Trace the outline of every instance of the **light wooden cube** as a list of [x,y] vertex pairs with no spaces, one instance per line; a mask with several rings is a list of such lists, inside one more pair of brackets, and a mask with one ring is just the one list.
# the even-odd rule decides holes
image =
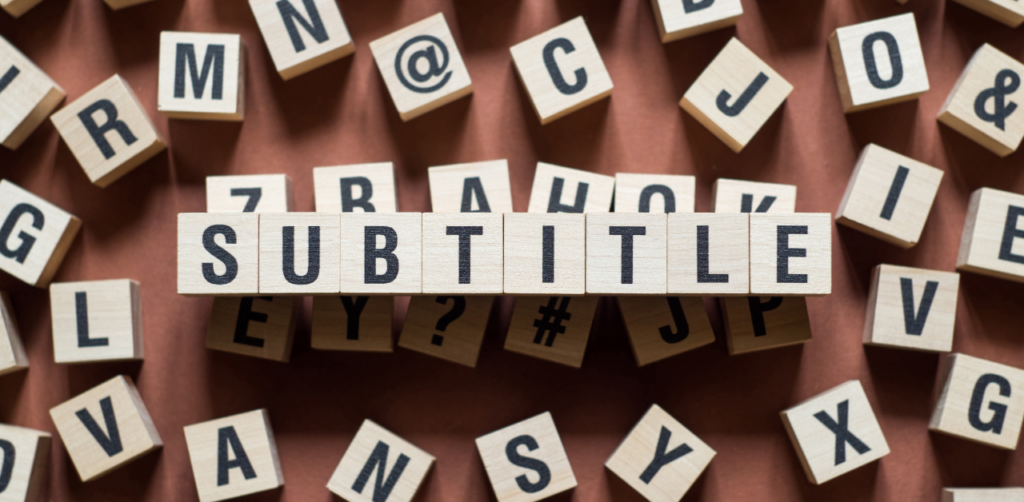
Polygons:
[[244,120],[245,98],[245,47],[240,34],[205,33],[162,31],[160,39],[158,94],[158,110],[169,118],[209,120],[240,121]]
[[2,8],[14,18],[18,18],[33,7],[39,4],[43,0],[0,0],[0,8]]
[[605,463],[605,467],[629,485],[650,502],[678,502],[715,457],[715,451],[658,405],[654,403]]
[[527,213],[602,213],[610,211],[614,192],[615,177],[539,162],[536,169]]
[[755,295],[794,295],[807,296],[826,295],[831,293],[831,275],[832,263],[831,250],[832,228],[831,214],[826,213],[760,214],[752,213],[750,217],[750,294]]
[[680,106],[690,114],[735,152],[740,152],[787,98],[793,88],[791,84],[760,59],[737,39],[733,37],[686,92],[680,102]]
[[583,17],[579,16],[511,47],[511,56],[521,81],[529,94],[534,109],[543,125],[565,116],[611,95],[613,84]]
[[693,36],[714,30],[735,25],[739,18],[743,13],[741,2],[737,0],[689,0],[681,2],[677,0],[651,0],[661,41],[665,43]]
[[805,343],[812,339],[812,334],[805,297],[755,297],[725,297],[720,300],[729,353],[733,355]]
[[506,159],[439,166],[428,168],[428,176],[432,209],[434,213],[483,212],[511,213],[513,210],[508,163]]
[[502,294],[503,288],[503,213],[423,213],[423,294]]
[[505,350],[577,368],[581,368],[598,301],[597,296],[519,296],[516,300],[504,346]]
[[[0,143],[12,150],[17,149],[25,140],[50,114],[65,99],[65,91],[5,38],[0,37]],[[2,7],[16,17],[40,0],[5,2],[0,0]]]
[[394,307],[394,298],[385,296],[317,296],[313,298],[312,311],[311,344],[313,349],[328,350],[378,352],[389,353],[393,351],[392,330]]
[[81,226],[81,221],[76,217],[3,178],[0,182],[0,220],[0,269],[28,284],[37,287],[47,287],[62,262]]
[[783,423],[810,481],[818,485],[879,459],[889,454],[888,445],[859,380],[851,380],[806,400],[795,406],[781,412]]
[[210,320],[207,328],[205,346],[209,349],[283,362],[289,362],[294,339],[299,298],[293,297],[247,296],[245,297],[222,297],[214,299]]
[[905,249],[912,247],[918,242],[943,176],[943,171],[870,143],[863,150],[848,184],[835,216],[836,222],[896,245]]
[[698,297],[667,296],[663,298],[652,298],[637,296],[620,296],[618,301],[628,334],[632,351],[638,366],[643,366],[713,343],[716,339],[702,299]]
[[259,217],[259,294],[335,294],[339,291],[340,265],[340,219],[337,213],[264,213]]
[[165,142],[153,125],[131,88],[119,75],[115,75],[52,115],[51,120],[92,183],[102,188],[108,186],[166,148]]
[[118,10],[153,1],[154,0],[103,0],[112,10]]
[[942,391],[937,400],[929,425],[930,430],[1007,450],[1016,450],[1024,413],[1024,370],[955,352],[947,357],[941,370]]
[[671,294],[704,295],[747,295],[750,291],[750,216],[746,214],[720,213],[674,213],[668,215],[667,246],[669,250],[667,262],[668,272],[667,292]]
[[331,0],[248,0],[276,69],[285,81],[352,54],[356,49],[336,2]]
[[206,177],[206,190],[207,212],[214,213],[226,212],[230,213],[249,212],[263,213],[286,212],[292,211],[293,202],[291,178],[285,174],[268,174],[264,175],[242,175],[210,176]]
[[1000,22],[1010,27],[1015,28],[1019,26],[1024,20],[1024,7],[1018,2],[1014,0],[953,0],[958,3]]
[[43,485],[49,457],[52,436],[47,432],[9,425],[0,424],[0,451],[4,476],[0,477],[0,495],[5,502],[38,502],[40,489]]
[[575,488],[577,483],[550,412],[545,412],[533,417],[480,437],[476,439],[476,444],[492,487],[499,502],[529,502],[538,501]]
[[695,205],[695,177],[688,175],[676,175],[621,173],[615,173],[615,213],[643,213],[650,212],[661,213],[693,213]]
[[422,290],[422,213],[354,213],[342,215],[340,231],[346,238],[341,241],[340,289],[343,294],[419,294]]
[[720,178],[714,182],[712,189],[713,213],[791,213],[795,212],[797,188],[795,185],[768,183]]
[[371,212],[392,213],[397,212],[397,196],[393,163],[389,162],[313,168],[316,207],[316,212]]
[[1017,282],[1024,282],[1024,221],[1024,195],[981,187],[973,192],[970,199],[957,259],[957,270],[981,274]]
[[915,99],[930,88],[915,20],[912,12],[839,28],[829,37],[829,47],[844,112],[849,113]]
[[11,373],[29,368],[29,362],[19,332],[15,315],[8,294],[0,291],[0,375]]
[[259,291],[259,214],[199,213],[178,213],[178,288],[179,295],[256,295]]
[[411,502],[435,462],[433,456],[368,419],[363,422],[326,486],[331,492],[349,502],[374,502],[387,500],[393,502]]
[[1024,74],[1024,64],[986,43],[976,51],[961,74],[939,112],[938,121],[957,131],[1001,157],[1005,157],[1017,150],[1024,135],[1024,112],[1013,106],[1024,101],[1024,89],[1019,85]]
[[473,368],[476,366],[489,317],[494,300],[494,296],[412,296],[398,343],[400,347]]
[[58,283],[50,284],[50,295],[55,363],[78,363],[144,359],[144,347],[142,305],[139,282],[127,279]]
[[586,251],[580,244],[586,241],[586,222],[584,214],[549,214],[509,213],[504,215],[504,293],[509,294],[532,295],[581,295],[585,293],[586,283]]
[[92,481],[164,445],[131,377],[119,375],[51,409],[50,415],[67,451],[83,482]]
[[649,213],[594,213],[587,216],[586,254],[586,290],[588,294],[667,294],[667,218],[665,214]]
[[284,484],[277,448],[267,412],[264,408],[252,411],[183,427],[198,495],[201,502],[214,502],[275,489]]
[[407,121],[472,93],[473,88],[470,76],[443,13],[438,13],[370,43],[370,49],[387,88],[402,120]]
[[943,495],[942,502],[1018,502],[1024,499],[1024,488],[1016,487],[1006,487],[1004,488],[944,488],[942,494]]
[[952,348],[954,332],[959,280],[959,273],[882,264],[874,267],[869,294],[863,336],[863,344],[935,352],[949,352]]

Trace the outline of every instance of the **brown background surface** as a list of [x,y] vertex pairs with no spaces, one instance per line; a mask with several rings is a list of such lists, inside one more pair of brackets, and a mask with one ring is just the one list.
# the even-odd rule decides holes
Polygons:
[[[134,375],[166,447],[90,485],[80,482],[60,441],[54,441],[45,497],[55,501],[196,501],[182,426],[266,406],[276,434],[287,485],[252,501],[330,501],[324,486],[363,418],[372,419],[435,455],[439,461],[420,492],[419,501],[493,501],[473,438],[546,410],[552,411],[580,485],[561,501],[641,500],[602,464],[650,404],[657,402],[719,452],[686,501],[938,501],[941,486],[1024,485],[1024,453],[1004,452],[927,432],[939,355],[862,347],[861,338],[870,269],[879,262],[953,270],[969,192],[983,186],[1024,193],[1020,152],[1002,160],[935,121],[937,111],[974,49],[986,41],[1021,60],[1024,41],[1021,34],[952,2],[911,0],[906,8],[891,0],[746,0],[738,26],[666,45],[660,44],[650,3],[642,0],[341,0],[340,7],[357,46],[356,54],[286,83],[276,74],[246,1],[162,0],[114,13],[97,0],[47,0],[18,21],[0,13],[0,31],[76,98],[116,72],[128,79],[171,147],[104,191],[92,186],[48,121],[16,153],[0,149],[0,175],[78,215],[85,224],[55,280],[60,281],[130,277],[142,283],[147,359],[139,364],[54,365],[47,294],[0,273],[0,289],[11,291],[32,366],[29,371],[0,378],[0,421],[55,432],[46,410],[119,373]],[[871,141],[943,169],[946,174],[920,244],[907,252],[842,227],[833,236],[833,295],[808,301],[815,339],[806,345],[729,358],[715,300],[706,298],[719,338],[714,345],[641,369],[635,367],[615,300],[601,300],[582,370],[568,369],[501,350],[513,299],[497,301],[476,371],[399,349],[392,355],[320,352],[309,349],[310,301],[307,297],[291,364],[282,364],[204,350],[203,339],[212,300],[175,294],[175,214],[205,210],[204,179],[208,174],[287,173],[293,178],[298,211],[313,211],[312,167],[390,160],[396,164],[401,211],[429,211],[427,166],[508,157],[516,210],[525,211],[537,160],[604,173],[631,172],[691,174],[697,176],[697,210],[710,211],[713,179],[724,177],[798,184],[798,211],[835,212],[860,149]],[[915,12],[932,88],[920,100],[844,117],[825,41],[833,28],[909,11]],[[242,33],[248,52],[246,121],[242,124],[168,120],[156,112],[158,33],[168,29]],[[861,379],[893,451],[887,458],[819,487],[808,484],[779,419],[779,410],[849,379]],[[734,154],[676,105],[683,93],[732,35],[739,38],[795,86],[795,92],[741,154]],[[439,11],[444,11],[473,78],[475,94],[407,123],[400,122],[368,50],[368,42]],[[509,46],[579,15],[584,15],[616,85],[612,98],[541,128],[510,62]],[[967,274],[963,275],[954,350],[1023,367],[1021,285]]]

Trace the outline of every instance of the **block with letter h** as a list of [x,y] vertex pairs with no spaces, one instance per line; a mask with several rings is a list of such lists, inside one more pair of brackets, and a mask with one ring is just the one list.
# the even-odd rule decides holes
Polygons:
[[252,411],[184,427],[184,432],[199,499],[203,502],[215,502],[276,489],[284,484],[276,443],[266,409]]
[[144,359],[142,306],[139,282],[127,279],[57,283],[51,284],[50,295],[55,359],[56,363],[76,363]]
[[330,491],[349,502],[374,502],[378,501],[411,502],[433,465],[435,460],[433,456],[368,419],[363,422],[326,486]]
[[1016,450],[1024,415],[1024,370],[958,353],[947,355],[941,370],[942,387],[929,424],[930,430],[1007,450]]
[[158,91],[158,110],[170,118],[187,119],[240,121],[244,118],[245,47],[239,34],[198,33],[163,31],[160,38],[160,51]]
[[976,273],[1018,282],[1024,282],[1024,218],[1024,195],[987,188],[980,188],[973,192],[970,199],[957,259],[957,270]]
[[0,182],[0,269],[28,284],[37,287],[47,287],[58,269],[81,226],[81,220],[50,203],[3,178]]
[[[15,151],[65,98],[65,91],[14,46],[0,35],[0,144]],[[9,10],[19,4],[34,3],[29,1],[0,2],[0,5]]]
[[575,488],[577,483],[552,417],[549,411],[480,437],[476,439],[476,445],[498,502],[535,502]]
[[356,50],[336,2],[329,0],[248,0],[278,74],[286,81],[351,54]]

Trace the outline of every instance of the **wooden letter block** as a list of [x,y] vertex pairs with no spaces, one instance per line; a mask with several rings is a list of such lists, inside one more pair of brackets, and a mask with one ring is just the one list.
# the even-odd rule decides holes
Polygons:
[[836,222],[896,245],[905,249],[912,247],[918,242],[943,176],[943,171],[870,143],[862,152],[835,216]]
[[586,254],[586,289],[588,294],[666,294],[667,272],[667,218],[665,214],[594,213],[587,216]]
[[294,297],[227,297],[215,298],[206,335],[205,348],[288,363],[290,358],[296,326],[297,303],[301,299]]
[[[25,140],[50,114],[65,99],[65,91],[23,54],[5,39],[0,36],[0,143],[12,150],[17,149]],[[25,11],[40,0],[7,2],[0,0],[0,4],[9,12],[23,8]]]
[[33,7],[39,4],[43,0],[0,0],[0,8],[2,8],[14,18],[18,18]]
[[38,287],[47,287],[81,227],[81,220],[7,180],[3,178],[0,182],[0,263],[0,269],[28,284]]
[[121,374],[50,410],[50,416],[83,482],[94,480],[152,451],[162,447],[162,441],[132,379]]
[[977,273],[1018,282],[1024,282],[1024,217],[1024,195],[996,190],[989,188],[981,188],[974,191],[971,195],[957,259],[957,270]]
[[1024,488],[1016,487],[1011,488],[944,488],[942,502],[1018,502],[1024,499]]
[[615,173],[615,213],[646,213],[650,212],[659,213],[693,213],[695,205],[695,177],[687,175],[668,175],[624,173]]
[[954,0],[954,1],[1013,28],[1018,27],[1024,20],[1024,7],[1018,2],[1014,0]]
[[528,209],[528,213],[607,213],[611,207],[615,183],[614,177],[592,173],[585,171],[539,162],[536,169]]
[[371,212],[392,213],[397,212],[397,197],[393,164],[389,162],[313,168],[316,211],[336,213],[343,212]]
[[52,438],[49,433],[26,428],[0,424],[0,458],[5,475],[0,480],[0,500],[7,502],[38,502],[40,489],[43,484],[49,456]]
[[586,223],[584,214],[549,214],[509,213],[504,215],[504,290],[505,294],[556,295],[581,295],[585,293],[586,255],[584,246],[578,245],[586,240]]
[[206,181],[207,212],[214,213],[226,212],[230,213],[251,212],[264,213],[291,212],[293,204],[291,177],[284,174],[269,174],[265,175],[245,175],[207,176]]
[[508,162],[505,158],[500,160],[430,167],[428,173],[432,209],[434,213],[484,212],[509,213],[513,212]]
[[510,351],[576,368],[581,368],[598,300],[597,296],[521,296],[517,297],[506,339],[504,349]]
[[829,37],[829,47],[844,112],[849,113],[915,99],[930,89],[914,15],[910,13],[899,15],[839,28]]
[[530,97],[534,109],[543,125],[551,122],[611,95],[613,84],[583,17],[580,16],[511,47],[510,52],[519,76]]
[[825,213],[760,214],[750,214],[750,264],[751,274],[750,293],[754,295],[794,295],[807,296],[826,295],[831,293],[831,272],[832,266],[831,251],[832,227],[831,214]]
[[127,279],[58,283],[50,284],[50,295],[55,363],[73,363],[130,360],[142,360],[144,355],[142,307],[139,282]]
[[54,114],[51,120],[92,183],[102,188],[107,186],[128,173],[166,148],[165,142],[153,126],[144,109],[127,83],[119,75],[115,75]]
[[244,117],[245,47],[239,34],[202,33],[163,31],[160,38],[158,110],[170,118],[183,119],[242,121]]
[[529,502],[538,501],[575,488],[577,483],[550,412],[544,413],[480,437],[476,439],[476,444],[498,502]]
[[1001,157],[1005,157],[1018,149],[1024,134],[1024,111],[1019,109],[1024,103],[1024,89],[1020,85],[1024,70],[1024,64],[988,44],[984,44],[977,50],[960,76],[939,112],[938,121],[961,133]]
[[620,296],[618,302],[629,336],[632,351],[639,367],[713,343],[715,336],[703,300],[699,297],[667,296],[663,298],[653,298],[634,296]]
[[732,38],[686,92],[680,102],[681,106],[736,153],[740,152],[770,117],[782,104],[793,89],[792,85],[759,58],[736,38]]
[[19,332],[13,309],[8,294],[0,291],[0,376],[28,368],[29,362]]
[[501,294],[503,290],[503,213],[424,213],[422,217],[423,247],[423,294]]
[[339,292],[340,264],[340,219],[337,213],[267,213],[259,216],[259,289],[261,294],[335,294]]
[[473,89],[470,76],[443,14],[439,13],[370,43],[370,48],[379,70],[402,120],[407,121],[472,93]]
[[320,350],[379,352],[389,353],[393,351],[392,330],[394,307],[394,297],[380,296],[315,296],[313,300],[312,310],[311,347]]
[[333,493],[349,502],[375,502],[379,501],[402,502],[411,502],[436,460],[433,456],[368,419],[362,424],[326,486]]
[[1016,450],[1024,415],[1024,370],[961,354],[957,353],[947,356],[942,371],[943,386],[929,424],[930,430],[1007,450]]
[[118,10],[153,1],[154,0],[103,0],[112,10]]
[[733,355],[805,343],[811,339],[812,335],[805,298],[801,297],[753,297],[740,298],[727,297],[720,300],[729,353]]
[[422,213],[363,213],[343,214],[341,218],[341,234],[347,237],[341,241],[341,262],[340,289],[343,294],[419,294],[422,290]]
[[875,267],[870,288],[863,337],[863,344],[936,352],[949,352],[952,348],[956,313],[959,279],[959,273],[881,264]]
[[797,187],[794,185],[769,183],[719,178],[714,183],[712,197],[714,205],[713,213],[795,213]]
[[266,409],[260,409],[184,427],[184,432],[197,490],[201,502],[215,502],[271,490],[284,485],[277,448]]
[[679,502],[692,485],[716,455],[715,451],[655,403],[636,425],[606,462],[604,466],[624,481],[650,502]]
[[356,50],[336,2],[331,0],[248,0],[278,73],[285,81],[351,54]]
[[398,343],[400,347],[432,356],[469,367],[475,368],[494,300],[494,296],[412,296]]
[[879,459],[889,454],[889,448],[869,402],[859,380],[851,380],[781,412],[783,423],[810,481],[818,485]]
[[700,1],[652,0],[652,4],[655,15],[660,36],[662,42],[666,43],[734,25],[743,12],[740,0],[706,0]]
[[259,292],[259,214],[199,213],[179,213],[178,218],[178,295],[253,295]]
[[749,241],[750,219],[749,214],[717,213],[673,213],[668,215],[668,294],[707,295],[747,295],[750,291],[750,245]]

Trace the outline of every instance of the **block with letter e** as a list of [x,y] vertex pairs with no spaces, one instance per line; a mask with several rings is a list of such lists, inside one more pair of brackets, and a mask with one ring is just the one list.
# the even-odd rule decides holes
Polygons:
[[363,422],[326,486],[330,491],[349,502],[375,502],[380,501],[411,502],[433,465],[435,460],[433,456],[368,419]]
[[285,81],[352,54],[356,49],[336,2],[332,0],[249,0],[249,4],[277,71]]
[[930,430],[1007,450],[1016,450],[1024,415],[1024,370],[959,353],[955,353],[947,356],[941,369],[940,381],[942,386],[929,425]]
[[81,220],[50,203],[3,178],[0,182],[0,269],[28,284],[37,287],[47,287],[58,269],[81,226]]
[[[0,35],[0,143],[12,150],[17,149],[27,138],[53,111],[65,99],[65,91],[44,72],[8,41]],[[9,12],[20,5],[33,4],[40,0],[20,0],[10,1],[0,0],[0,5]]]
[[972,193],[969,203],[957,259],[957,270],[976,273],[1018,282],[1024,282],[1024,195],[987,188],[979,188]]
[[535,502],[575,488],[577,483],[550,412],[546,412],[475,439],[476,445],[498,502]]
[[245,79],[245,47],[239,34],[202,33],[163,31],[160,38],[159,78],[158,85],[158,110],[170,118],[212,120],[240,121],[244,119],[245,99],[244,85]]
[[252,411],[183,427],[198,496],[201,502],[216,502],[275,489],[284,484],[276,443],[266,409]]
[[756,295],[811,296],[831,294],[832,280],[831,274],[832,266],[831,246],[832,236],[832,216],[827,213],[807,213],[773,214],[751,213],[750,218],[750,294]]

